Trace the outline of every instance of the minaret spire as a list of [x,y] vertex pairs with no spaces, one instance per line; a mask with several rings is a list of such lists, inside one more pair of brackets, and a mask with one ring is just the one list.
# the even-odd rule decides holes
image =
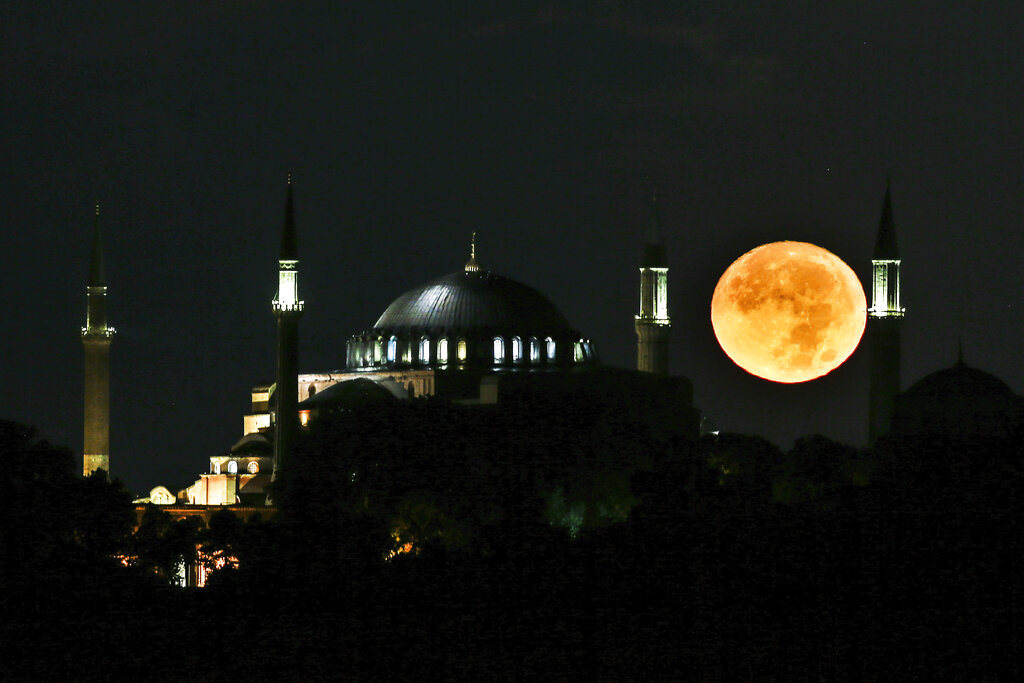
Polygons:
[[274,477],[289,460],[299,427],[298,418],[298,323],[304,309],[304,302],[299,298],[298,279],[298,255],[291,173],[288,172],[284,222],[282,230],[279,255],[279,279],[277,295],[271,304],[277,323],[277,369],[275,394]]
[[97,469],[103,469],[109,476],[109,350],[116,330],[107,324],[106,305],[107,291],[99,216],[99,203],[96,202],[87,291],[87,303],[86,322],[81,331],[84,349],[84,414],[83,475],[87,476]]
[[640,267],[640,298],[639,313],[635,317],[635,328],[638,339],[637,370],[664,375],[668,375],[668,343],[671,325],[668,309],[668,262],[661,232],[661,223],[656,191],[652,196],[651,217],[646,232]]
[[98,201],[96,201],[92,247],[90,262],[88,286],[106,286],[104,264],[99,221],[100,211],[100,206]]
[[297,242],[294,213],[294,204],[291,172],[289,171],[287,175],[287,184],[286,201],[284,223],[281,240],[279,258],[281,260],[298,261],[297,248]]
[[900,258],[893,215],[891,195],[891,183],[887,180],[872,260],[872,280],[871,305],[868,311],[868,332],[871,357],[869,408],[869,439],[872,443],[879,437],[888,432],[896,397],[900,388],[900,330],[905,310],[901,304]]
[[473,231],[471,237],[471,250],[470,257],[465,266],[465,272],[477,272],[481,270],[478,262],[476,258],[476,231]]

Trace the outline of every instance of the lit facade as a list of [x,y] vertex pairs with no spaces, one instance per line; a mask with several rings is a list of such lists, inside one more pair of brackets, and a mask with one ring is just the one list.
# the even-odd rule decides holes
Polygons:
[[184,491],[184,495],[180,497],[191,505],[217,506],[243,504],[261,504],[266,495],[266,486],[270,480],[273,461],[271,457],[233,453],[210,458],[209,471],[200,475],[199,479]]

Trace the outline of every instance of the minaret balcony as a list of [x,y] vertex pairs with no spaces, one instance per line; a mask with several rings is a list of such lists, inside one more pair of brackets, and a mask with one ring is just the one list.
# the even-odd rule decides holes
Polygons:
[[81,331],[82,337],[87,337],[110,338],[114,336],[116,331],[114,327],[108,326],[104,328],[90,328],[82,326]]
[[647,324],[665,326],[671,326],[671,318],[644,317],[646,316],[635,315],[634,317],[637,322]]
[[902,318],[905,314],[905,308],[891,309],[884,307],[869,307],[867,312],[869,317],[874,318]]
[[291,312],[302,312],[304,308],[304,301],[283,302],[275,299],[272,303],[273,308],[275,312],[280,312],[284,313]]

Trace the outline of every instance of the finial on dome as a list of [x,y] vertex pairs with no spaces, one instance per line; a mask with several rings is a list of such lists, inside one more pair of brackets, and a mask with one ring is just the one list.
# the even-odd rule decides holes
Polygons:
[[99,202],[97,199],[95,202],[95,216],[99,217],[100,213],[100,207]]
[[956,367],[960,368],[967,367],[964,361],[963,346],[963,342],[962,337],[958,337],[958,347],[957,356]]
[[476,258],[475,246],[476,234],[473,230],[471,240],[471,251],[470,258],[465,265],[465,272],[477,272],[481,270]]

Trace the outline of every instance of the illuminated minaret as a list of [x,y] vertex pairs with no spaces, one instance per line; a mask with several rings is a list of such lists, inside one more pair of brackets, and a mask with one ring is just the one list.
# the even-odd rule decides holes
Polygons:
[[635,316],[635,328],[638,340],[637,351],[637,370],[663,375],[668,375],[668,343],[671,327],[668,311],[668,265],[665,248],[662,240],[656,195],[652,202],[652,218],[647,231],[640,267],[640,297],[639,314]]
[[109,353],[115,329],[107,324],[106,309],[106,283],[99,220],[99,203],[96,207],[87,292],[87,308],[86,323],[81,332],[84,349],[84,416],[83,475],[87,476],[95,470],[102,469],[109,474]]
[[900,304],[900,261],[892,212],[890,189],[887,184],[872,260],[872,280],[871,305],[868,311],[868,340],[870,348],[869,423],[869,439],[871,443],[888,432],[893,411],[895,398],[900,389],[900,329],[905,310]]
[[277,294],[272,305],[277,324],[277,346],[276,405],[274,447],[274,473],[275,479],[282,465],[288,462],[299,426],[297,409],[298,399],[298,324],[304,305],[298,294],[298,258],[291,177],[289,173],[288,180],[285,213],[279,256],[279,281]]

